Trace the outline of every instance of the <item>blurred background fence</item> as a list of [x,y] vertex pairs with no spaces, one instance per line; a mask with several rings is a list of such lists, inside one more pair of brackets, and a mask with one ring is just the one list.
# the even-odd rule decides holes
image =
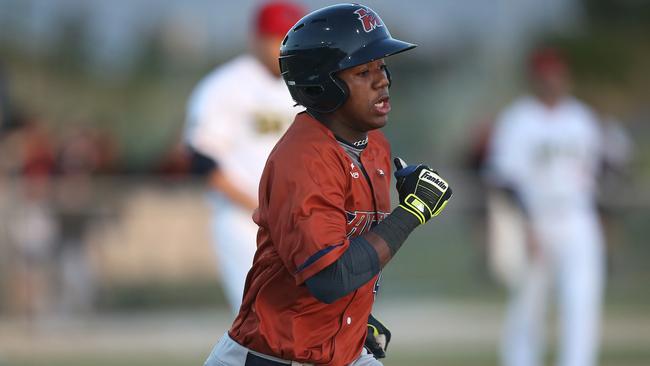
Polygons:
[[[6,314],[17,316],[41,316],[100,311],[124,311],[186,307],[222,307],[224,300],[219,287],[214,254],[210,247],[209,209],[205,201],[205,190],[202,183],[190,177],[170,180],[147,177],[111,177],[92,177],[80,188],[78,184],[72,187],[62,178],[51,179],[45,195],[36,200],[26,194],[31,183],[19,178],[2,180],[0,215],[0,247],[1,309]],[[442,300],[465,298],[481,301],[501,301],[502,291],[487,268],[484,189],[469,171],[447,169],[449,179],[460,193],[449,208],[449,214],[434,224],[417,230],[406,251],[400,253],[400,261],[387,267],[382,297],[413,299],[428,297]],[[615,197],[609,195],[603,204],[608,246],[609,302],[618,305],[650,306],[650,293],[646,290],[650,269],[646,264],[650,251],[646,246],[647,221],[650,216],[650,195],[643,187],[627,184],[627,188]],[[79,199],[80,194],[85,201],[71,208],[70,201]]]

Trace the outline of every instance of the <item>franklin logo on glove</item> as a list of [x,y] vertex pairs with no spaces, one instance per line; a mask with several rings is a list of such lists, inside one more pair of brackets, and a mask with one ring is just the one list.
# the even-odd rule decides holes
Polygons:
[[445,191],[448,187],[445,181],[443,180],[437,175],[436,174],[426,170],[423,170],[421,174],[420,178],[429,182],[432,184],[436,185],[441,191]]

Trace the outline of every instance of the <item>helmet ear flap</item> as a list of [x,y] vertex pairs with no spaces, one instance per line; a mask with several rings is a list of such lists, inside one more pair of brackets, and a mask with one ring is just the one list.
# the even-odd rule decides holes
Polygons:
[[350,94],[349,89],[346,83],[340,78],[335,74],[331,74],[331,78],[336,86],[337,86],[341,93],[341,96],[337,108],[341,106],[345,103],[348,98]]
[[349,94],[349,90],[346,84],[342,80],[332,74],[329,79],[324,80],[321,84],[301,85],[290,86],[289,89],[296,102],[310,110],[320,113],[330,113],[334,111],[344,104],[347,99]]
[[323,86],[319,85],[296,85],[289,88],[293,98],[295,101],[309,109],[313,109],[314,107],[318,105],[320,98],[324,92]]

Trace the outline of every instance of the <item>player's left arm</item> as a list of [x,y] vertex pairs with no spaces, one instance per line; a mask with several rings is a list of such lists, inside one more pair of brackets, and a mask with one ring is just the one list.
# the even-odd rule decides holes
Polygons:
[[257,199],[241,189],[237,183],[226,174],[222,169],[216,168],[211,171],[208,178],[208,184],[214,189],[221,192],[233,202],[237,204],[245,210],[253,211],[258,206]]
[[251,211],[257,207],[257,199],[241,189],[234,180],[230,178],[215,159],[202,153],[190,146],[188,148],[190,157],[191,173],[197,175],[206,177],[209,188],[220,192],[225,195],[228,199],[245,209]]

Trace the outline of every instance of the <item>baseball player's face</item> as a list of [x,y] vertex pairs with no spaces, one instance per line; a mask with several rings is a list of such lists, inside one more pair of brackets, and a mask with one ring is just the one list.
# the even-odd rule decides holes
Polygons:
[[349,97],[341,108],[336,111],[340,116],[340,120],[348,126],[352,130],[360,132],[365,132],[385,126],[391,108],[388,89],[389,81],[386,73],[384,60],[382,59],[340,71],[337,76],[347,84],[349,91]]
[[534,78],[534,87],[539,95],[544,99],[555,100],[567,94],[570,88],[570,82],[567,70],[561,69],[559,70],[554,70],[536,75]]

